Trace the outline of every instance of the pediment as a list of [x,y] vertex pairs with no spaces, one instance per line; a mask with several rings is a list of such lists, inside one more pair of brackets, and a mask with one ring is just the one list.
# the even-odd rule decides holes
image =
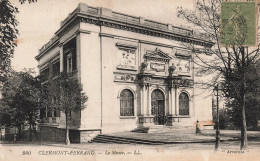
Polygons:
[[144,56],[145,59],[149,60],[153,60],[160,61],[169,62],[170,59],[172,59],[169,55],[163,52],[159,49],[158,48],[154,51],[147,51],[145,55]]

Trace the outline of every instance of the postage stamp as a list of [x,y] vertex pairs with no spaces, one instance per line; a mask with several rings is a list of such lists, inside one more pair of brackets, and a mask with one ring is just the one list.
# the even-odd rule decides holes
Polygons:
[[237,1],[239,2],[222,2],[221,5],[221,44],[225,46],[233,45],[238,46],[255,46],[257,41],[256,27],[257,23],[256,21],[257,17],[256,12],[256,3],[254,2],[241,2]]

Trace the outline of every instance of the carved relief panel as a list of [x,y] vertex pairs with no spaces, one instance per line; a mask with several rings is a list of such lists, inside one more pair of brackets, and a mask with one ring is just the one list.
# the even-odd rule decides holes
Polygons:
[[177,73],[182,74],[189,74],[187,75],[191,74],[192,66],[191,61],[191,57],[190,55],[178,54],[176,52],[175,56],[176,54],[176,69]]
[[118,49],[117,51],[118,59],[118,63],[117,67],[118,69],[122,69],[135,70],[136,68],[136,58],[137,46],[134,46],[126,44],[117,43],[116,45]]

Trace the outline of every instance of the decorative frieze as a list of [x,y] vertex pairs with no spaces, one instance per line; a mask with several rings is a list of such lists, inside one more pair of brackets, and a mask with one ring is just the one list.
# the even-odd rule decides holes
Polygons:
[[185,79],[181,77],[177,76],[173,77],[175,76],[169,76],[168,79],[168,86],[169,88],[180,87],[192,87],[194,85],[194,81],[191,79]]
[[161,72],[165,72],[165,64],[156,63],[152,63],[151,61],[150,66],[151,71]]
[[121,73],[113,73],[115,74],[115,78],[114,81],[117,82],[131,82],[132,83],[136,81],[136,75],[135,74]]

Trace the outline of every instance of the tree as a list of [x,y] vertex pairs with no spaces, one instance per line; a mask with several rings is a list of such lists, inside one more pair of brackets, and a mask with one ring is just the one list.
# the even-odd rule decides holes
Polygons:
[[209,39],[216,44],[211,48],[199,48],[194,45],[190,44],[182,44],[187,48],[194,51],[194,62],[197,67],[197,74],[203,76],[212,76],[212,79],[207,82],[202,81],[199,83],[207,88],[215,86],[220,80],[223,80],[223,91],[226,97],[233,100],[236,100],[237,108],[240,112],[240,116],[242,119],[240,127],[241,129],[241,144],[240,149],[247,149],[247,139],[246,112],[245,106],[246,102],[246,95],[248,91],[250,84],[246,79],[246,75],[249,70],[249,65],[254,62],[259,56],[259,43],[256,48],[248,48],[248,47],[235,44],[228,46],[221,46],[220,41],[221,40],[220,19],[221,0],[198,0],[195,5],[195,10],[190,10],[184,9],[181,7],[178,8],[178,16],[181,18],[186,20],[193,25],[194,25],[197,30],[204,33]]
[[17,24],[18,26],[18,22],[15,17],[15,16],[18,12],[18,8],[14,7],[8,0],[1,0],[0,3],[0,51],[0,81],[4,81],[6,74],[10,69],[11,61],[10,59],[13,57],[14,49],[16,45],[15,41],[17,37],[18,31],[16,28]]
[[66,144],[68,145],[70,144],[69,135],[69,130],[68,126],[71,113],[71,111],[76,111],[84,109],[86,107],[85,103],[88,99],[88,97],[82,91],[82,86],[78,81],[75,76],[75,75],[67,73],[66,74],[65,72],[60,74],[59,78],[58,78],[54,80],[49,80],[48,85],[47,84],[49,91],[49,101],[52,109],[57,109],[63,112],[64,112],[65,116],[66,131]]
[[[250,64],[249,70],[246,75],[248,75],[246,77],[247,81],[250,86],[248,86],[248,91],[246,94],[246,101],[245,105],[246,109],[246,122],[249,127],[250,125],[252,130],[257,130],[258,126],[258,122],[260,113],[260,106],[259,108],[260,102],[259,98],[260,96],[260,92],[259,94],[260,88],[260,60],[259,60],[254,63]],[[231,117],[230,118],[230,122],[232,122],[238,128],[241,123],[241,118],[239,114],[239,109],[237,101],[237,100],[232,99],[234,100],[230,100],[227,102],[228,112]]]
[[33,129],[34,131],[36,124],[38,121],[39,111],[41,107],[45,105],[45,100],[41,99],[43,94],[41,87],[41,82],[39,78],[32,75],[33,71],[29,69],[19,72],[12,71],[9,75],[4,84],[2,91],[3,98],[1,99],[2,107],[4,106],[6,108],[3,108],[4,114],[2,118],[4,125],[17,127],[19,135],[20,136],[23,126],[29,125],[30,133],[30,139],[31,141]]
[[[19,12],[17,7],[13,6],[10,2],[9,0],[0,0],[0,82],[1,82],[5,81],[6,76],[9,71],[10,73],[11,67],[11,59],[13,56],[15,47],[17,46],[16,40],[19,33],[18,29],[17,28],[18,24],[19,24],[16,18],[16,14]],[[27,1],[30,3],[32,2],[36,2],[37,0],[19,0],[22,4],[26,2]]]

